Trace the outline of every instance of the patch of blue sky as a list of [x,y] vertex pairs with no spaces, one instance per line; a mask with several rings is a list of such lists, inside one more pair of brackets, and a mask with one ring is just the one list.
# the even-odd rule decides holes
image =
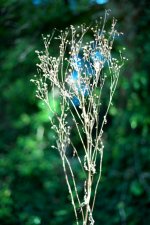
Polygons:
[[93,53],[93,54],[91,58],[92,58],[93,61],[100,61],[104,62],[105,58],[101,52],[97,50]]
[[76,69],[77,70],[82,68],[83,66],[83,62],[81,57],[79,56],[75,56],[71,58],[71,63],[75,70]]
[[82,94],[82,95],[87,96],[89,95],[89,87],[83,83],[80,88],[82,90],[80,90]]
[[38,6],[43,5],[48,3],[52,3],[52,0],[32,0],[33,5]]
[[[81,85],[80,86],[78,89],[79,89],[79,93],[84,96],[88,96],[89,94],[89,89],[84,83]],[[79,98],[77,96],[73,96],[72,100],[75,106],[79,106],[80,104]]]
[[42,0],[32,0],[32,2],[34,5],[38,5],[37,6],[42,4]]
[[104,4],[105,4],[109,1],[107,0],[91,0],[91,3]]
[[[87,87],[87,85],[83,83],[79,85],[78,80],[79,82],[79,76],[82,76],[83,72],[84,74],[85,72],[86,76],[95,76],[95,71],[92,65],[94,64],[92,63],[98,62],[100,61],[105,63],[106,60],[104,56],[99,50],[96,50],[92,53],[91,58],[89,61],[84,61],[82,57],[80,56],[75,56],[71,59],[71,63],[74,69],[73,70],[71,74],[71,79],[72,85],[73,85],[77,88],[79,93],[83,94],[84,96],[88,96],[89,94],[89,87]],[[73,96],[72,100],[75,106],[79,106],[80,104],[80,103],[79,99],[75,96]]]
[[94,73],[91,61],[86,61],[82,60],[82,73],[83,73],[87,76],[93,76],[94,74]]
[[78,71],[74,70],[73,70],[71,74],[71,78],[73,81],[77,81],[79,77],[79,75]]
[[69,6],[72,11],[76,11],[77,7],[77,0],[70,0],[69,2]]
[[94,73],[91,62],[89,61],[84,61],[82,57],[81,59],[81,56],[77,56],[72,59],[72,64],[74,68],[76,71],[80,71],[81,73],[85,73],[86,75],[87,76],[94,75]]
[[75,107],[76,106],[80,106],[80,103],[79,99],[75,96],[73,96],[72,101]]
[[[78,89],[78,93],[84,95],[84,96],[88,96],[89,94],[89,87],[84,83],[80,84],[78,83],[79,79],[79,76],[82,76],[84,72],[86,75],[87,76],[92,76],[94,75],[94,71],[90,62],[86,61],[85,61],[79,56],[74,56],[71,60],[72,65],[74,69],[73,70],[71,73],[70,77],[72,85]],[[72,100],[75,106],[79,106],[80,104],[80,102],[78,98],[79,97],[73,96]]]

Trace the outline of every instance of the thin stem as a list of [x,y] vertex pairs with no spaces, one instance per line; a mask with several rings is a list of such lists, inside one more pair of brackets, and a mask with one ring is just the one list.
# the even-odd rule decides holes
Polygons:
[[102,171],[102,167],[103,153],[103,149],[101,149],[100,153],[100,157],[99,170],[99,174],[95,189],[94,193],[94,197],[92,205],[92,213],[94,208],[97,192],[98,187],[101,177]]
[[[71,174],[74,187],[77,199],[80,207],[81,205],[81,201],[80,201],[77,189],[77,186],[75,180],[74,174],[71,167],[70,163],[65,154],[64,156],[67,163]],[[84,219],[84,215],[82,207],[81,206],[81,210],[83,221]]]
[[73,207],[75,215],[76,220],[76,224],[79,225],[78,218],[78,217],[75,204],[73,195],[71,187],[69,181],[66,169],[64,159],[65,158],[61,155],[63,166],[65,177],[69,192],[69,194],[70,194]]

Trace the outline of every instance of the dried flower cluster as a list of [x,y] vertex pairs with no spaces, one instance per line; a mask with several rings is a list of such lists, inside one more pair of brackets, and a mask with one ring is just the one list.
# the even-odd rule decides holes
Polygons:
[[[76,223],[80,225],[80,217],[82,216],[82,225],[94,225],[93,212],[97,191],[101,176],[104,145],[102,139],[104,126],[107,122],[107,116],[118,81],[120,70],[123,64],[124,58],[119,54],[119,60],[112,56],[113,43],[116,37],[120,35],[115,29],[116,21],[114,18],[110,29],[107,33],[105,28],[108,12],[106,12],[105,17],[100,19],[94,26],[88,26],[82,25],[77,27],[71,26],[64,31],[60,31],[58,35],[54,38],[54,33],[43,38],[45,49],[43,52],[36,51],[40,62],[38,66],[39,75],[32,81],[37,85],[36,96],[46,104],[53,115],[50,119],[52,124],[52,129],[57,133],[57,145],[52,147],[58,150],[61,157],[66,180],[72,203],[76,219]],[[74,170],[72,164],[72,158],[68,153],[69,149],[73,149],[73,155],[76,159],[84,172],[85,176],[83,183],[84,195],[80,196]],[[54,57],[50,55],[49,50],[52,39],[59,42],[59,57]],[[82,151],[77,149],[71,138],[72,126],[76,130],[76,134],[79,138],[82,146]],[[54,100],[59,94],[61,114],[59,114],[56,109]],[[103,103],[102,95],[105,86],[108,90],[107,102]],[[84,38],[88,31],[91,34],[92,40],[85,43]],[[105,104],[103,118],[99,119],[103,104]],[[80,208],[80,212],[76,209]],[[50,98],[49,93],[52,93]],[[53,107],[51,103],[54,102]]]

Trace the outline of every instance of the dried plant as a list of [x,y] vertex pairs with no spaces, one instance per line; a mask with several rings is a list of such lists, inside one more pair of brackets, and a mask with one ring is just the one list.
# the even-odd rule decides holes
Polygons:
[[[101,177],[104,146],[103,141],[103,130],[104,126],[107,122],[107,116],[117,84],[121,67],[125,58],[119,52],[119,59],[112,56],[113,43],[116,37],[120,35],[115,28],[116,22],[114,18],[110,28],[107,32],[105,29],[108,14],[108,10],[103,18],[100,18],[99,22],[96,22],[94,26],[88,26],[82,25],[77,27],[71,26],[63,31],[59,31],[57,36],[53,35],[56,31],[50,36],[43,37],[45,50],[41,52],[37,51],[38,57],[41,63],[37,64],[39,75],[32,81],[37,85],[36,96],[44,102],[53,116],[50,119],[52,125],[51,129],[55,131],[57,138],[56,146],[51,146],[59,151],[62,162],[64,173],[75,215],[76,220],[76,224],[90,225],[94,225],[93,213],[98,187]],[[58,57],[51,56],[49,52],[50,46],[52,40],[59,41],[59,53]],[[73,163],[74,159],[78,161],[78,166],[84,171],[84,178],[80,182],[75,173]],[[82,149],[78,149],[72,138],[71,134],[74,130],[81,143]],[[85,42],[85,35],[89,32],[92,38],[91,41]],[[56,108],[55,98],[59,98],[60,114]],[[81,192],[77,183],[78,181],[83,189]],[[69,154],[72,150],[74,158]],[[104,97],[103,93],[108,94]]]

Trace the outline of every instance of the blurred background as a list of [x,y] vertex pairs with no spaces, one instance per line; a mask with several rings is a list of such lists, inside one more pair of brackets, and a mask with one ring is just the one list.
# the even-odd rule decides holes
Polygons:
[[[74,224],[74,215],[72,210],[59,156],[50,146],[55,143],[55,137],[50,128],[47,111],[40,101],[35,98],[35,88],[30,80],[36,72],[36,64],[38,60],[34,50],[40,50],[44,48],[41,35],[51,33],[53,28],[63,29],[71,24],[76,25],[84,22],[88,24],[103,15],[105,9],[111,9],[111,17],[116,17],[118,21],[117,29],[125,34],[116,41],[115,49],[119,50],[122,46],[126,47],[126,55],[128,59],[122,71],[112,107],[109,114],[109,122],[105,129],[104,141],[105,147],[102,176],[95,208],[94,217],[96,224],[111,225],[150,225],[150,139],[149,135],[150,127],[150,98],[149,94],[150,76],[149,72],[150,58],[150,34],[149,30],[150,20],[150,0],[59,0],[0,0],[0,7],[0,121],[0,225],[69,225]],[[55,53],[55,44],[52,48]]]

